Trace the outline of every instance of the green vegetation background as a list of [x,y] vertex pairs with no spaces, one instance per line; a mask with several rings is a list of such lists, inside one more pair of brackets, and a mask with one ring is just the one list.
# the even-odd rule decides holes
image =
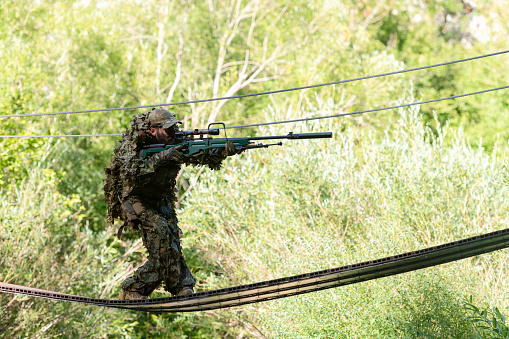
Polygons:
[[[5,1],[0,2],[0,109],[3,114],[38,113],[164,103],[250,93],[340,80],[426,65],[509,49],[507,0],[478,2],[449,0],[409,1],[192,1]],[[486,94],[409,109],[267,129],[238,130],[237,135],[317,131],[333,131],[333,140],[287,143],[282,147],[253,151],[228,160],[220,173],[187,167],[180,182],[180,217],[186,257],[197,279],[200,291],[298,274],[393,255],[508,227],[507,155],[509,131],[507,90]],[[508,287],[506,250],[399,276],[231,310],[175,315],[153,315],[0,294],[0,337],[103,337],[154,338],[179,337],[360,338],[418,338],[504,337]],[[127,233],[119,242],[114,235],[118,228],[106,226],[101,180],[116,140],[106,137],[66,139],[17,138],[0,140],[0,281],[91,297],[116,298],[120,282],[143,261],[144,250],[136,233]],[[509,64],[506,55],[396,76],[277,95],[172,107],[188,128],[202,127],[214,119],[231,125],[332,114],[431,99],[507,85]],[[135,111],[112,112],[29,118],[2,118],[1,135],[123,133]]]

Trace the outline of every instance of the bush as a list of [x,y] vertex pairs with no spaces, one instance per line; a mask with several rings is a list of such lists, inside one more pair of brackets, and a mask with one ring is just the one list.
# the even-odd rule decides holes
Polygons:
[[[298,274],[394,255],[504,228],[509,220],[505,212],[509,206],[503,161],[504,157],[497,149],[489,156],[480,148],[472,148],[464,141],[461,131],[439,126],[434,132],[424,126],[418,108],[401,111],[397,125],[382,135],[333,120],[310,123],[293,132],[334,131],[334,139],[288,142],[282,147],[251,151],[227,161],[222,172],[206,172],[200,179],[184,213],[182,226],[189,231],[188,244],[224,272],[222,285],[248,283]],[[259,324],[268,337],[378,337],[382,334],[391,337],[467,337],[473,333],[462,310],[461,301],[465,293],[475,293],[480,299],[491,299],[505,305],[507,293],[499,279],[506,271],[502,251],[418,272],[266,303],[258,307],[256,311],[246,310],[254,323]],[[261,135],[286,134],[288,128],[273,127],[259,131]],[[443,143],[448,133],[452,133],[450,146]],[[269,120],[280,120],[277,114]]]
[[509,338],[509,329],[504,316],[497,307],[490,308],[489,306],[479,307],[474,304],[473,297],[472,295],[465,301],[464,305],[465,309],[471,314],[468,318],[475,327],[476,332],[474,337],[482,339],[487,338]]
[[[110,295],[109,291],[112,277],[119,272],[111,262],[116,254],[112,246],[99,247],[97,243],[103,243],[108,236],[108,231],[93,235],[89,229],[81,226],[83,208],[77,195],[65,196],[56,192],[56,173],[40,167],[25,169],[28,174],[26,178],[9,190],[0,191],[0,207],[2,211],[0,219],[0,232],[2,239],[0,246],[2,257],[0,264],[0,281],[67,293],[93,297]],[[100,334],[108,325],[105,315],[112,314],[112,310],[94,310],[89,306],[80,305],[72,303],[52,303],[50,308],[47,300],[13,295],[3,295],[1,299],[0,336],[11,337],[19,336],[26,337],[57,335],[69,337],[82,335],[91,336]]]
[[[20,183],[0,190],[0,254],[0,281],[65,293],[95,298],[116,299],[119,292],[120,283],[140,263],[143,250],[140,239],[119,242],[116,238],[116,228],[93,231],[85,217],[85,206],[77,195],[65,195],[58,192],[58,176],[43,162],[35,161],[22,170],[28,174]],[[46,337],[59,336],[67,338],[93,337],[98,338],[120,337],[135,338],[146,338],[148,333],[151,338],[186,338],[190,336],[197,338],[209,338],[218,334],[236,336],[244,331],[238,326],[243,320],[233,312],[216,315],[208,313],[154,315],[140,312],[105,308],[68,302],[58,302],[37,298],[1,293],[0,298],[0,338],[25,337]],[[164,296],[159,292],[154,296]]]

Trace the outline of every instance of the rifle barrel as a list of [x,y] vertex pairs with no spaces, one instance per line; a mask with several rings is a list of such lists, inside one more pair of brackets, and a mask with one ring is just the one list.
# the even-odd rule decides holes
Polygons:
[[305,133],[295,134],[291,132],[288,135],[284,136],[268,136],[252,137],[248,137],[249,140],[259,140],[280,139],[308,139],[327,138],[331,138],[332,136],[332,132],[310,133]]

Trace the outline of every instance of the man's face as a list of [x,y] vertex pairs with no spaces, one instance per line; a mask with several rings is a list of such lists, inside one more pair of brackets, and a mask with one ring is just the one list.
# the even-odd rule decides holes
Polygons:
[[169,144],[173,144],[175,141],[176,126],[172,126],[171,128],[165,129],[161,127],[151,127],[150,130],[151,135],[152,135],[157,143]]

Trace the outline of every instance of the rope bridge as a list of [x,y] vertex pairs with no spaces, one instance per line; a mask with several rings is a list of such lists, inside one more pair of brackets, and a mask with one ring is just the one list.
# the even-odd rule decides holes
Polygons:
[[248,304],[261,302],[323,290],[404,273],[451,262],[509,247],[509,229],[502,230],[424,249],[375,260],[294,276],[251,284],[181,296],[127,301],[90,298],[5,283],[0,283],[0,292],[11,293],[62,301],[68,301],[106,307],[120,308],[146,312],[161,313],[191,312],[233,307]]

